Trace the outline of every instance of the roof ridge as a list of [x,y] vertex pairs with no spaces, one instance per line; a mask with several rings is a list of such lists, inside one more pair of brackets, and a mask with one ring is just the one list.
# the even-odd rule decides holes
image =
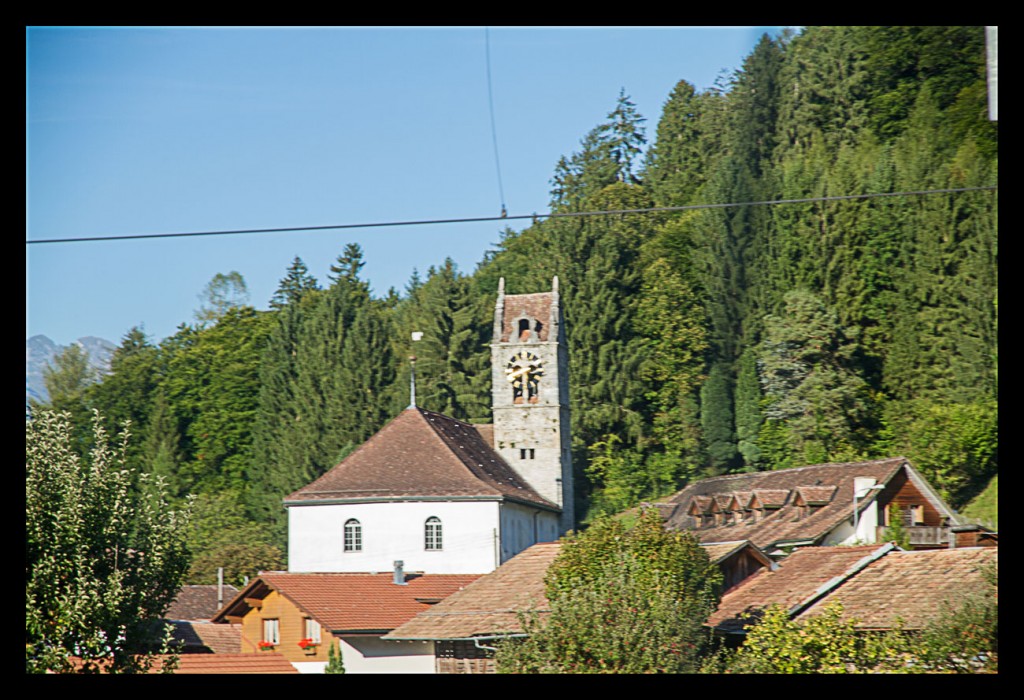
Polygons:
[[842,467],[860,465],[879,465],[887,462],[900,461],[907,461],[905,457],[897,456],[898,457],[885,458],[874,460],[864,460],[853,462],[830,462],[776,470],[768,470],[757,472],[747,472],[732,474],[728,474],[712,477],[695,482],[693,484],[749,478],[770,473],[774,474],[788,472],[792,472],[825,467]]
[[471,424],[440,413],[421,409],[421,415],[441,442],[457,459],[460,464],[472,477],[503,497],[509,496],[503,490],[495,486],[493,482],[503,483],[500,475],[490,473],[484,464],[474,464],[471,456],[464,453],[466,446],[457,443],[458,436],[448,435],[438,423],[427,416],[427,414],[449,421],[466,430],[469,440],[478,441],[498,467],[508,471],[515,481],[505,485],[525,492],[524,498],[534,502],[547,503],[557,508],[557,505],[547,500],[536,491],[530,482],[502,457],[500,453],[487,444],[477,429]]
[[[482,479],[465,461],[459,453],[455,451],[440,429],[427,415],[435,416],[454,422],[469,429],[477,438],[482,440],[476,430],[469,424],[443,414],[416,407],[419,414],[429,428],[431,433],[442,445],[446,449],[454,455],[459,465],[475,479],[488,489],[500,495],[504,495],[496,487]],[[500,455],[495,454],[500,460]]]

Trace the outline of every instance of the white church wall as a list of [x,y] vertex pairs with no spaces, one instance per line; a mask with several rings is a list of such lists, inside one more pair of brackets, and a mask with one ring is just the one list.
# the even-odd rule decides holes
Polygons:
[[[499,526],[499,504],[495,501],[445,502],[406,502],[289,506],[289,572],[382,572],[392,570],[394,561],[402,560],[405,572],[446,573],[488,573],[498,566],[497,530]],[[425,550],[425,523],[430,516],[441,519],[442,544],[440,551]],[[361,531],[361,551],[344,551],[344,524],[350,519],[358,519]]]
[[501,564],[535,543],[555,541],[559,536],[559,516],[553,512],[506,502],[501,509]]

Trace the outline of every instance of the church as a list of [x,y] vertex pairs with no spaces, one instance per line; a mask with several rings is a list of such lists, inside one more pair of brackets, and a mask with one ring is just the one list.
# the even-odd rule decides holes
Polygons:
[[416,406],[414,396],[411,405],[327,473],[283,499],[289,518],[289,572],[381,572],[401,569],[430,574],[486,574],[535,543],[556,540],[573,526],[573,474],[570,448],[567,344],[556,276],[549,292],[507,295],[501,278],[495,307],[491,356],[493,424],[473,425]]

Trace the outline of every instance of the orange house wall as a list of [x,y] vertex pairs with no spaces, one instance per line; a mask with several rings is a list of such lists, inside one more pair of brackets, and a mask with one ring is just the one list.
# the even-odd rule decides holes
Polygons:
[[308,654],[297,643],[305,637],[305,623],[306,615],[290,601],[276,591],[271,591],[264,599],[260,609],[251,609],[242,620],[242,652],[259,651],[258,644],[263,639],[263,619],[279,619],[279,632],[280,644],[273,650],[281,654],[290,662],[328,661],[328,648],[334,637],[321,627],[321,643],[313,654]]

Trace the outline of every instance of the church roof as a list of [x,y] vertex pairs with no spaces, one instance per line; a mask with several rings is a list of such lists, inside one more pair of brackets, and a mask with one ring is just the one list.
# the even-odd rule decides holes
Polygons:
[[493,450],[473,425],[418,407],[409,407],[340,463],[312,483],[287,496],[285,506],[310,501],[359,501],[414,500],[424,498],[451,499],[510,499],[558,511],[559,507],[541,496]]

